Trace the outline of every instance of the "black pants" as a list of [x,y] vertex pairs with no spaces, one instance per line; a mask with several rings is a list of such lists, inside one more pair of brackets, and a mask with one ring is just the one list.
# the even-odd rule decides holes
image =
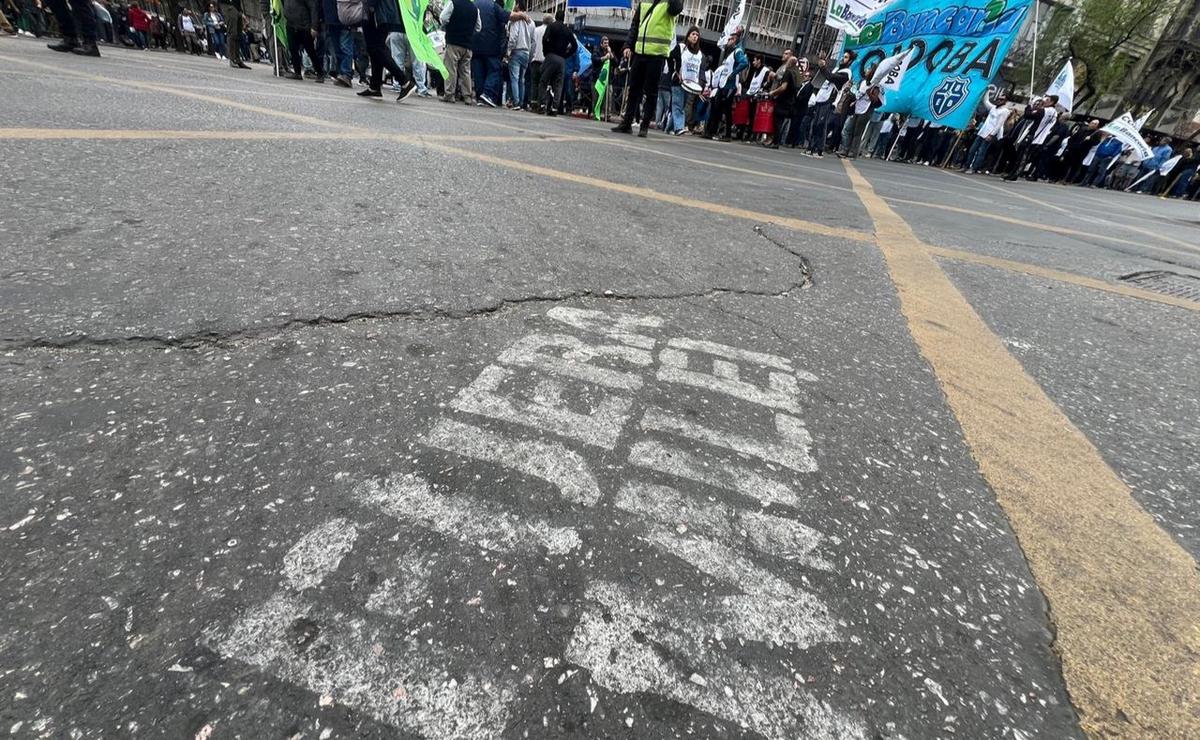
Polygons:
[[563,81],[565,70],[565,62],[562,57],[554,54],[546,54],[540,70],[539,88],[539,95],[542,111],[548,113],[557,111],[558,103],[562,95]]
[[[305,51],[312,62],[314,70],[318,76],[323,76],[324,72],[323,57],[317,51],[310,29],[287,26],[287,32],[291,61],[295,74],[302,75],[303,71],[301,50]],[[236,44],[230,36],[229,46],[234,48]]]
[[719,131],[722,121],[726,122],[726,138],[732,135],[732,109],[734,101],[734,91],[721,90],[711,98],[710,110],[705,128],[704,136],[711,139]]
[[661,56],[648,56],[636,54],[632,57],[629,76],[629,93],[622,125],[630,128],[640,102],[642,107],[639,124],[647,127],[655,115],[658,84],[666,58]]
[[[773,115],[773,131],[770,142],[771,146],[779,146],[781,142],[786,122],[793,117],[790,109],[777,103]],[[791,137],[792,133],[789,129],[789,140]]]
[[91,0],[57,0],[49,0],[50,8],[56,19],[64,38],[69,39],[75,38],[81,43],[96,43],[98,30],[94,11]]
[[529,66],[526,73],[527,77],[525,87],[528,100],[524,102],[531,106],[536,106],[540,107],[541,98],[540,89],[541,70],[543,62],[537,61],[532,61]]
[[221,11],[227,22],[227,51],[226,56],[231,64],[236,64],[242,60],[241,47],[240,41],[244,32],[244,18],[240,7],[227,3],[221,3]]
[[368,85],[371,90],[380,90],[383,79],[383,73],[385,69],[391,73],[394,81],[404,84],[408,79],[402,68],[395,62],[386,43],[388,32],[376,24],[374,15],[364,16],[362,30],[367,54],[370,60],[370,76]]

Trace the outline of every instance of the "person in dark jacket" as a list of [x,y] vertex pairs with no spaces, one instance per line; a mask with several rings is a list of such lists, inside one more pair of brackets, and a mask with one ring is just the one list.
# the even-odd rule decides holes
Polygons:
[[480,103],[496,108],[501,98],[501,70],[506,38],[506,28],[509,20],[525,21],[529,20],[529,16],[522,12],[506,10],[498,0],[478,0],[479,30],[474,34],[472,46],[472,64],[473,81],[476,85]]
[[1028,179],[1033,182],[1042,179],[1050,179],[1055,172],[1054,168],[1060,164],[1058,154],[1064,147],[1070,133],[1069,114],[1062,112],[1058,117],[1039,152],[1033,171]]
[[362,30],[367,53],[370,60],[370,75],[367,88],[357,94],[361,97],[381,98],[383,74],[385,69],[392,74],[394,80],[401,82],[401,89],[397,99],[397,103],[409,97],[415,88],[415,84],[395,61],[391,54],[386,42],[389,32],[404,32],[403,22],[397,0],[365,0],[365,4]]
[[293,69],[292,73],[286,76],[290,79],[303,80],[302,51],[306,52],[313,65],[316,75],[314,82],[324,82],[324,72],[323,55],[318,54],[316,48],[320,30],[320,18],[317,0],[283,0],[283,14],[285,19],[290,57]]
[[242,59],[242,38],[245,28],[242,0],[222,0],[221,9],[227,24],[227,56],[230,68],[249,69]]
[[100,53],[97,48],[98,28],[94,11],[90,0],[50,0],[50,7],[62,34],[62,39],[56,43],[47,45],[52,51],[69,52],[84,56],[99,57]]
[[481,14],[473,0],[447,0],[439,17],[446,39],[446,45],[444,55],[444,64],[448,72],[443,100],[449,103],[455,103],[456,92],[461,92],[463,101],[468,104],[473,104],[472,63],[472,51],[474,34],[481,29]]
[[641,104],[639,136],[645,137],[655,113],[657,85],[668,56],[674,31],[674,21],[683,9],[683,0],[640,0],[635,7],[623,55],[630,64],[628,98],[623,119],[612,131],[631,134],[633,120]]
[[549,116],[558,115],[558,109],[563,93],[563,85],[567,58],[575,55],[577,48],[575,36],[563,23],[564,12],[560,9],[555,15],[553,22],[548,24],[543,39],[544,60],[539,83],[542,88],[539,92],[542,103],[542,110]]
[[1066,149],[1063,158],[1063,169],[1061,181],[1067,184],[1074,184],[1081,181],[1086,171],[1083,161],[1092,148],[1098,145],[1101,139],[1099,130],[1100,120],[1093,119],[1086,124],[1080,124],[1069,135]]
[[336,69],[329,70],[335,84],[344,87],[351,87],[352,83],[354,51],[353,37],[350,29],[342,25],[338,20],[336,0],[322,0],[322,6],[326,36],[326,42],[333,51],[336,62]]

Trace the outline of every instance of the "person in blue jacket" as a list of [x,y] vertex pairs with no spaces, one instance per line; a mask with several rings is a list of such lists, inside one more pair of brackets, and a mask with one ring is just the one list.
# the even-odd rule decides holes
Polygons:
[[530,19],[528,15],[522,12],[506,10],[500,2],[493,0],[478,0],[479,28],[474,35],[472,47],[472,75],[480,103],[494,108],[498,106],[501,99],[501,77],[502,61],[507,34],[507,25],[510,20],[526,21]]

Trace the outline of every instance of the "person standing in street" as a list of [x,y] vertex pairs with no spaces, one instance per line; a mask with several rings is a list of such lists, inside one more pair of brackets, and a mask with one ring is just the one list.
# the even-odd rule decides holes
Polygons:
[[560,9],[555,15],[552,22],[547,22],[547,26],[543,39],[543,47],[545,58],[541,70],[539,95],[543,112],[548,116],[558,116],[557,108],[562,97],[567,58],[576,54],[577,46],[574,34],[563,23],[564,12]]
[[816,88],[811,101],[811,125],[807,153],[819,158],[823,157],[835,95],[850,79],[849,67],[855,58],[854,52],[848,51],[843,54],[842,63],[837,70],[830,71],[830,62],[825,55],[818,57],[813,74],[813,84]]
[[[446,38],[444,61],[448,74],[443,101],[454,104],[457,94],[461,94],[464,103],[474,104],[474,96],[472,80],[472,50],[474,34],[481,29],[480,12],[473,0],[447,0],[439,16]],[[481,0],[486,3],[492,0]]]
[[990,93],[984,96],[983,103],[987,110],[987,114],[983,123],[977,130],[976,135],[970,146],[966,159],[963,165],[963,171],[967,174],[973,174],[982,170],[992,144],[1002,135],[1004,124],[1009,115],[1009,110],[1006,105],[1007,99],[1005,93],[1001,92],[996,95],[996,99],[994,103],[990,99]]
[[324,17],[326,43],[333,53],[334,68],[329,70],[335,84],[339,86],[348,88],[352,87],[354,49],[353,36],[351,30],[340,23],[337,11],[337,0],[322,0],[322,9]]
[[709,86],[711,90],[709,114],[705,126],[703,138],[712,140],[724,125],[724,132],[721,136],[721,141],[731,141],[733,129],[732,112],[735,97],[738,76],[749,64],[744,51],[741,46],[741,28],[737,28],[728,38],[722,52],[720,61],[713,73]]
[[288,79],[303,80],[302,51],[306,53],[311,61],[315,74],[314,82],[324,82],[324,72],[323,55],[317,54],[317,43],[319,39],[320,23],[316,0],[284,0],[283,5],[284,17],[286,22],[289,51],[293,69],[292,73],[288,75]]
[[541,71],[545,58],[543,40],[547,28],[553,21],[553,16],[548,14],[543,17],[543,22],[535,28],[531,49],[531,58],[525,104],[531,111],[540,112],[540,85]]
[[510,98],[508,102],[509,107],[515,110],[521,110],[526,104],[526,81],[535,34],[533,22],[525,13],[524,0],[514,3],[514,12],[510,18],[507,33],[507,46]]
[[1089,188],[1101,188],[1105,185],[1113,160],[1122,153],[1122,145],[1120,141],[1103,130],[1100,134],[1100,142],[1097,147],[1082,184]]
[[655,93],[661,72],[666,64],[672,40],[675,35],[675,19],[683,9],[683,0],[643,0],[636,5],[623,55],[630,63],[628,98],[623,120],[611,130],[620,133],[632,133],[632,122],[640,106],[641,110],[638,136],[645,137],[655,113],[656,97]]
[[221,6],[227,27],[227,56],[230,68],[243,69],[251,69],[242,59],[241,50],[241,41],[244,30],[244,17],[242,0],[222,0]]
[[501,81],[502,59],[507,36],[506,27],[510,19],[528,20],[528,16],[518,11],[510,12],[495,0],[479,0],[478,10],[479,26],[473,38],[471,65],[475,79],[481,89],[477,90],[479,103],[493,108],[498,107],[501,99]]
[[1046,141],[1058,118],[1057,104],[1058,96],[1050,95],[1045,98],[1034,102],[1022,117],[1029,123],[1017,137],[1018,144],[1023,144],[1020,150],[1020,159],[1012,170],[1004,179],[1009,182],[1014,181],[1029,167],[1027,178],[1032,180],[1036,171],[1036,165]]
[[92,9],[91,0],[50,0],[50,7],[62,34],[62,39],[54,44],[48,44],[49,49],[60,52],[68,52],[84,56],[101,57],[97,45],[98,31],[95,14]]
[[773,149],[778,149],[786,127],[786,123],[791,117],[797,94],[803,82],[796,58],[790,56],[790,52],[785,52],[786,63],[776,72],[773,88],[768,92],[768,97],[775,101],[774,118],[774,130],[767,147]]

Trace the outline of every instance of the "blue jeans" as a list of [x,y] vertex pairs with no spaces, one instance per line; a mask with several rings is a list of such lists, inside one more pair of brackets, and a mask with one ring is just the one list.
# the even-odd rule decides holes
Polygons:
[[494,102],[499,103],[501,96],[501,60],[499,56],[474,54],[471,61],[472,67],[472,76],[477,84],[475,92],[481,96],[486,95]]
[[346,77],[352,77],[353,73],[352,65],[354,54],[353,36],[350,30],[340,25],[328,25],[327,30],[328,47],[333,51],[335,57],[337,74]]
[[673,131],[682,131],[686,129],[685,110],[685,106],[687,94],[681,86],[676,85],[671,88],[671,123]]
[[[213,31],[213,47],[212,51],[219,55],[223,55],[227,52],[226,45],[226,36],[224,32],[220,31]],[[145,36],[139,32],[139,35],[143,38],[142,45],[143,49],[146,45],[145,40]]]
[[673,121],[671,115],[671,89],[658,88],[658,92],[655,118],[655,122],[659,124],[661,130],[668,131],[673,129]]
[[424,62],[420,61],[410,47],[405,34],[396,32],[388,33],[387,40],[390,54],[397,65],[403,69],[411,60],[412,72],[412,78],[416,86],[418,94],[423,94],[427,91],[426,76],[426,66]]
[[509,58],[508,73],[509,71],[510,100],[514,107],[522,107],[524,103],[526,90],[525,85],[526,73],[529,63],[530,55],[528,50],[513,50]]
[[976,171],[980,170],[984,166],[991,144],[991,140],[980,136],[976,136],[970,147],[964,169]]

